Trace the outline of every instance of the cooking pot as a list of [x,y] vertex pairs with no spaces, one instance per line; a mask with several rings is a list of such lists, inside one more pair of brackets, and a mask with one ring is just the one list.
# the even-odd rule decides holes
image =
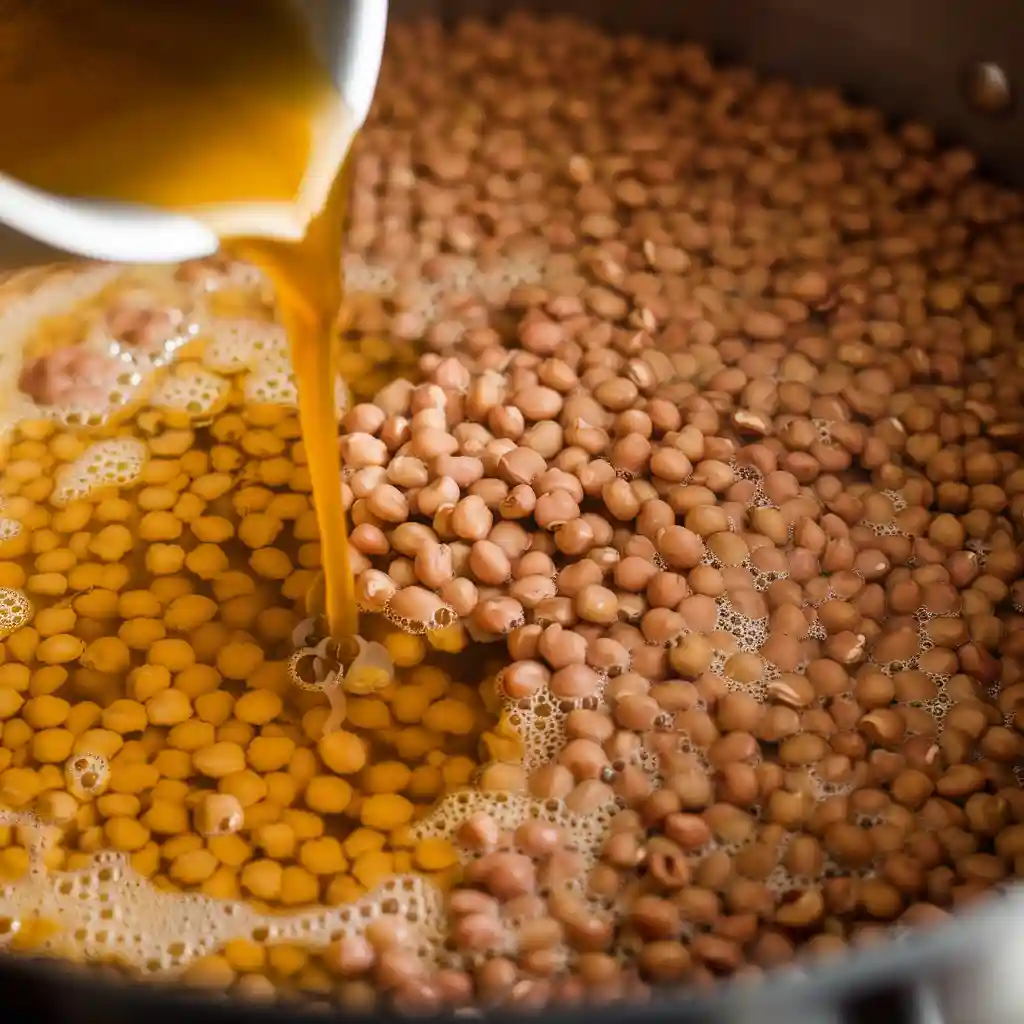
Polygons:
[[[980,5],[963,0],[932,0],[926,7],[912,0],[862,0],[856,5],[807,0],[631,0],[541,0],[525,5],[537,11],[569,13],[599,21],[611,30],[690,38],[710,46],[714,52],[797,82],[835,85],[898,116],[914,116],[936,127],[941,136],[972,146],[993,175],[1024,186],[1024,114],[1013,99],[1014,80],[1024,81],[1024,9],[1014,0],[988,0]],[[598,1018],[657,1023],[759,1024],[1008,1024],[1024,1020],[1024,888],[1019,886],[961,913],[953,924],[897,936],[884,945],[781,971],[764,979],[724,983],[710,993],[666,993],[641,1006],[551,1010],[545,1015],[559,1024]],[[0,990],[5,995],[4,1017],[44,1024],[109,1024],[116,1018],[157,1022],[186,1019],[195,1024],[321,1020],[324,1013],[286,1007],[255,1007],[176,989],[114,981],[61,964],[8,957],[0,959]],[[506,0],[392,0],[390,17],[496,15],[508,12]],[[0,233],[0,265],[13,267],[52,258],[52,252],[6,230]]]

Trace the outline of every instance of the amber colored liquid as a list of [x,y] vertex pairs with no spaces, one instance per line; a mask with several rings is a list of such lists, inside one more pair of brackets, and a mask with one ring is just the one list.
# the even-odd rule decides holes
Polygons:
[[279,0],[0,0],[0,171],[57,194],[139,203],[187,212],[211,225],[229,252],[262,267],[275,284],[282,320],[289,335],[299,394],[300,421],[312,481],[326,585],[325,611],[333,636],[351,635],[358,627],[344,521],[334,395],[336,376],[331,335],[342,301],[341,250],[347,192],[344,162],[352,136],[346,111],[289,4]]

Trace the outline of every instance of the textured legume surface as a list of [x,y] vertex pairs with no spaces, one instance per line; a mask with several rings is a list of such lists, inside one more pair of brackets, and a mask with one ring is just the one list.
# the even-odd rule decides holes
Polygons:
[[395,28],[373,117],[358,144],[347,263],[352,302],[341,339],[340,433],[365,638],[382,644],[395,674],[317,693],[330,654],[303,647],[320,558],[286,352],[264,284],[244,267],[209,264],[122,273],[102,268],[29,280],[0,312],[5,361],[29,361],[4,379],[19,419],[4,460],[0,560],[0,767],[2,910],[12,947],[103,959],[255,999],[304,997],[354,1008],[636,1000],[658,985],[705,985],[928,925],[1024,872],[1024,584],[1021,579],[1023,367],[1017,336],[1024,257],[1021,196],[979,178],[970,153],[940,148],[923,125],[897,127],[837,96],[712,66],[699,48],[607,37],[578,23],[514,18],[499,29],[465,21],[448,36],[432,22]]

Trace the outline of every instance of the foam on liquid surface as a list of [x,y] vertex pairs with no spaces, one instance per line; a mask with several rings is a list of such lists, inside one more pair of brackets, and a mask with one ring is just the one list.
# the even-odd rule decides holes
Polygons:
[[59,506],[85,497],[100,487],[111,486],[121,488],[128,488],[137,482],[148,454],[145,444],[136,438],[126,436],[94,442],[80,457],[60,470],[57,476],[53,502]]

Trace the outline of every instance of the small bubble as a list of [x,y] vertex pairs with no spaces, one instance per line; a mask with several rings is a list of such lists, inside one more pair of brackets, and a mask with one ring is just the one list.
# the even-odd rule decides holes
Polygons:
[[735,458],[730,460],[728,464],[738,478],[742,480],[754,481],[759,484],[762,479],[762,474],[756,467],[747,463],[740,464]]
[[92,752],[73,756],[65,765],[65,778],[69,791],[78,796],[86,796],[98,794],[105,786],[109,775],[109,765],[105,758]]
[[291,680],[298,688],[312,692],[324,692],[335,685],[338,678],[337,669],[333,669],[327,660],[317,656],[312,648],[303,648],[293,653],[288,664],[288,669]]
[[454,625],[458,620],[458,614],[449,606],[445,605],[435,611],[432,620],[431,629],[443,629]]
[[812,424],[817,430],[819,442],[825,445],[831,445],[833,440],[830,430],[832,421],[821,419],[812,419]]

